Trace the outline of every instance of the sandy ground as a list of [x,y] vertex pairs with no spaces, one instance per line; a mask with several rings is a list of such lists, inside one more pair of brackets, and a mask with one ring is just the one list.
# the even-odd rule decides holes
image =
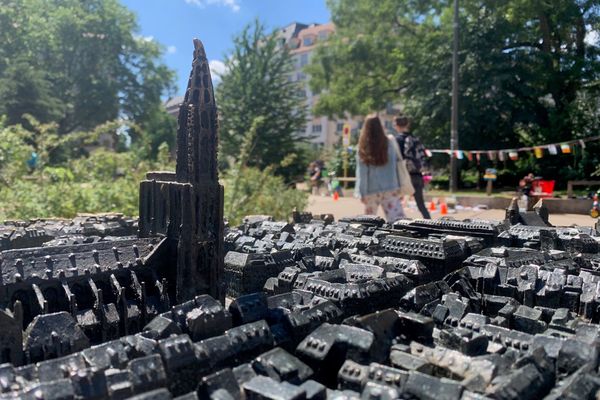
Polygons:
[[[329,213],[333,214],[336,220],[343,217],[358,215],[364,213],[362,204],[359,200],[351,197],[343,197],[335,201],[330,197],[318,196],[311,195],[306,209],[314,214],[322,214]],[[449,210],[448,216],[458,219],[463,219],[472,218],[498,220],[504,219],[504,210],[492,209],[494,210]],[[557,226],[569,226],[574,224],[581,226],[593,226],[596,220],[587,215],[569,214],[555,214],[550,216],[550,223]],[[422,217],[414,204],[409,202],[408,206],[404,209],[408,217],[415,218]],[[439,210],[432,212],[432,218],[441,218]],[[384,217],[383,211],[380,207],[377,214]]]

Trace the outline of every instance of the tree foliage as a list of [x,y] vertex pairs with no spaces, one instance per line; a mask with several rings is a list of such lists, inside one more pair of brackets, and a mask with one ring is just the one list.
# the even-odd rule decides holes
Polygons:
[[217,103],[219,107],[222,156],[236,160],[240,159],[240,148],[249,129],[257,118],[261,118],[261,124],[250,146],[247,165],[261,168],[276,165],[275,172],[290,177],[297,173],[290,165],[284,166],[281,161],[292,154],[298,155],[300,151],[299,145],[303,140],[299,134],[306,126],[306,115],[304,101],[300,96],[298,84],[288,79],[293,67],[293,59],[288,50],[279,46],[275,35],[266,33],[264,27],[257,21],[252,25],[247,26],[234,40],[234,50],[226,60],[226,71],[216,90]]
[[[489,149],[556,142],[592,135],[598,128],[598,102],[600,71],[600,51],[597,33],[600,28],[600,2],[596,0],[460,0],[460,71],[459,128],[461,149]],[[345,111],[357,114],[383,109],[389,103],[399,103],[415,120],[415,129],[430,146],[448,146],[450,127],[452,24],[452,2],[441,0],[400,1],[392,0],[327,0],[337,31],[327,43],[319,48],[308,71],[311,75],[311,85],[315,91],[322,91],[316,110],[320,114],[341,114]],[[538,164],[552,168],[566,167],[555,163],[546,165],[545,159]]]
[[[139,28],[134,14],[116,0],[7,0],[0,3],[0,115],[6,115],[8,124],[27,123],[23,116],[28,113],[43,123],[56,122],[57,132],[62,135],[78,131],[90,130],[103,123],[121,118],[146,126],[148,132],[166,131],[164,117],[157,117],[161,112],[161,96],[173,92],[174,73],[159,60],[164,49],[153,40],[147,40],[137,35]],[[138,138],[132,130],[134,142]]]
[[[307,194],[289,187],[285,183],[282,177],[273,175],[277,165],[271,165],[261,169],[247,165],[255,148],[254,143],[265,121],[265,117],[257,117],[252,123],[249,130],[245,134],[241,145],[239,158],[232,167],[227,169],[223,180],[225,187],[225,208],[224,212],[232,226],[241,223],[244,216],[252,214],[264,214],[271,215],[277,219],[287,219],[293,209],[304,209],[307,201]],[[290,156],[281,162],[288,163]]]
[[[0,218],[23,219],[47,217],[72,217],[79,213],[118,212],[133,216],[138,215],[138,204],[139,182],[144,179],[147,171],[156,170],[174,170],[175,166],[166,143],[159,144],[156,159],[148,159],[143,153],[135,151],[117,152],[97,149],[88,154],[76,155],[57,163],[48,162],[53,151],[64,152],[63,147],[72,148],[75,135],[78,141],[85,142],[113,127],[117,122],[104,124],[91,131],[58,137],[55,124],[43,124],[28,116],[32,129],[27,129],[20,125],[6,126],[0,119]],[[232,223],[239,223],[246,214],[269,214],[284,220],[294,208],[303,209],[306,204],[307,194],[288,187],[282,178],[273,174],[273,166],[260,170],[238,162],[223,175],[222,181],[225,186],[225,217]],[[40,149],[39,161],[36,167],[32,169],[26,164],[35,146]]]
[[[231,225],[236,225],[242,222],[243,216],[254,214],[261,214],[270,215],[279,220],[287,220],[294,209],[302,210],[307,206],[308,194],[290,187],[285,182],[283,177],[275,175],[272,168],[268,167],[262,170],[255,167],[246,167],[241,169],[235,166],[226,171],[223,178],[225,189],[225,216]],[[233,184],[237,185],[234,198]]]

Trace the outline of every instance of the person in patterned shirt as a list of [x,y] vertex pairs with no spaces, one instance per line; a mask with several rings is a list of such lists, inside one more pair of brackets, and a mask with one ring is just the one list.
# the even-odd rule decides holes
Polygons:
[[410,130],[411,126],[411,122],[409,118],[405,116],[399,116],[395,118],[395,128],[397,132],[396,139],[399,145],[402,156],[406,161],[407,169],[410,174],[412,184],[415,190],[414,197],[418,208],[424,219],[431,219],[429,212],[425,204],[423,193],[424,185],[423,176],[423,172],[429,169],[428,159],[424,147],[418,138],[413,135]]

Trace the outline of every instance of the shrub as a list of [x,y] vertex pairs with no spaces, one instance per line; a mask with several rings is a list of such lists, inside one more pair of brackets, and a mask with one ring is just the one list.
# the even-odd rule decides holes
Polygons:
[[118,212],[130,215],[138,215],[138,190],[140,181],[150,165],[138,162],[127,154],[122,155],[101,150],[93,153],[90,157],[75,160],[63,167],[47,167],[25,179],[16,179],[11,186],[0,187],[0,195],[2,199],[0,206],[0,216],[4,218],[19,219],[57,217],[72,217],[79,213]]
[[[20,126],[3,127],[0,122],[0,218],[20,219],[58,217],[70,218],[80,213],[117,212],[132,216],[138,215],[139,182],[143,180],[147,171],[156,170],[175,170],[175,164],[170,158],[168,144],[159,146],[156,160],[147,160],[137,151],[114,152],[99,148],[87,155],[52,164],[48,156],[50,148],[57,148],[57,141],[68,147],[62,139],[53,137],[50,141],[48,131],[42,147],[38,142],[36,147],[42,148],[38,165],[30,171],[26,164],[34,148],[27,144],[34,135]],[[250,154],[252,140],[262,120],[258,118],[250,131],[241,152],[241,161],[221,175],[226,191],[224,215],[233,223],[239,223],[246,214],[269,214],[279,219],[287,219],[293,208],[304,209],[308,196],[287,186],[282,177],[273,175],[274,168],[288,167],[298,161],[293,154],[284,158],[279,165],[266,168],[262,170],[244,165]],[[87,133],[80,133],[81,137],[86,137]]]
[[348,177],[354,177],[356,169],[356,146],[351,147],[352,150],[340,146],[335,148],[333,153],[330,158],[327,162],[327,167],[329,171],[335,172],[338,177],[343,177],[344,152],[348,153],[347,157],[348,161]]
[[251,214],[266,214],[271,215],[276,219],[286,220],[294,208],[303,210],[307,203],[308,195],[286,185],[282,177],[274,175],[272,168],[266,168],[262,171],[256,168],[247,167],[243,168],[233,168],[225,172],[222,180],[225,188],[225,200],[224,215],[233,226],[241,223],[243,216]]

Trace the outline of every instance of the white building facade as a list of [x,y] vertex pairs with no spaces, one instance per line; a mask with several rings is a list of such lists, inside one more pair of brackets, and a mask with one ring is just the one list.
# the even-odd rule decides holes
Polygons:
[[[289,47],[294,58],[294,70],[290,77],[291,80],[302,82],[302,93],[308,107],[307,124],[301,135],[310,139],[311,143],[318,147],[330,148],[340,143],[344,124],[348,123],[351,128],[354,143],[362,126],[363,116],[356,116],[333,120],[323,116],[312,115],[312,110],[318,99],[318,94],[312,93],[309,86],[309,76],[303,71],[309,63],[318,43],[327,39],[336,30],[332,22],[322,24],[315,24],[307,25],[295,23],[289,25],[280,31],[281,42]],[[391,108],[379,114],[389,134],[393,129],[393,121],[396,111]]]

